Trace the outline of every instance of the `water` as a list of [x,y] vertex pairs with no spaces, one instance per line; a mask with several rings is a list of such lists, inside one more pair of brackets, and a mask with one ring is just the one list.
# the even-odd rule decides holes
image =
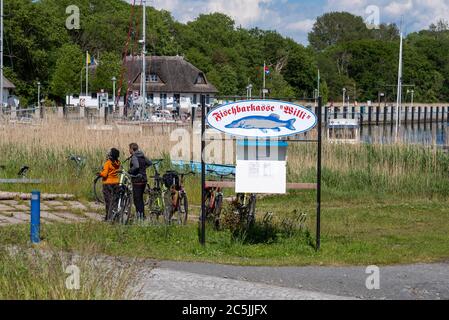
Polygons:
[[[412,125],[401,125],[399,132],[399,140],[401,143],[408,144],[433,145],[445,148],[449,148],[449,123],[432,123],[434,124],[426,123],[428,124]],[[390,144],[396,142],[396,125],[381,125],[379,126],[362,126],[360,131],[361,141],[365,143],[369,143]]]

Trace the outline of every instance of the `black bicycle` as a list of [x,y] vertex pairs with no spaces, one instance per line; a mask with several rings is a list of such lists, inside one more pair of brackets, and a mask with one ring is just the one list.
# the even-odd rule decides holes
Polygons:
[[107,220],[113,223],[128,224],[133,220],[132,215],[132,202],[133,197],[132,178],[137,178],[140,176],[135,176],[128,174],[125,170],[121,170],[118,172],[119,176],[119,183],[114,191],[114,195],[113,200],[108,213],[108,218]]
[[255,223],[256,211],[256,201],[257,199],[255,194],[241,193],[237,194],[235,200],[233,201],[233,205],[235,209],[239,216],[239,220],[241,225],[245,227],[248,231]]
[[[223,205],[223,199],[224,195],[223,192],[223,188],[219,187],[207,187],[206,190],[205,206],[206,208],[206,218],[213,221],[215,230],[216,229],[217,231],[220,227],[220,221],[221,213]],[[224,181],[225,178],[231,176],[235,176],[235,174],[231,172],[232,173],[223,174],[211,169],[206,171],[211,174],[219,177],[221,179],[218,181]]]

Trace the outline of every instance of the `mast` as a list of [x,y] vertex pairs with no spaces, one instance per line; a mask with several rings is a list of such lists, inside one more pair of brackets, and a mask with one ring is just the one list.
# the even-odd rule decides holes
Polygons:
[[147,106],[146,105],[146,0],[143,0],[143,30],[142,51],[142,89],[141,91],[143,99],[143,107]]
[[266,80],[266,63],[264,60],[263,75],[263,88],[262,92],[263,96],[263,100],[265,100]]
[[400,43],[399,61],[398,72],[398,80],[397,95],[396,116],[396,140],[397,142],[399,136],[400,116],[400,111],[402,104],[402,93],[403,61],[403,39],[402,24],[402,20],[401,22]]
[[87,50],[86,55],[86,98],[89,94],[89,65],[90,61],[89,63],[89,54]]
[[3,78],[3,27],[3,20],[4,16],[3,7],[3,0],[0,0],[0,28],[0,70],[0,104],[0,115],[3,111],[3,89],[4,85]]

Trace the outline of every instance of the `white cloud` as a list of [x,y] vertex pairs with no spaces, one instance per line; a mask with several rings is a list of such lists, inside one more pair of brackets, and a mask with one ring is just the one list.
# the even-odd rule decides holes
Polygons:
[[388,4],[384,9],[385,13],[392,16],[399,16],[403,14],[408,11],[412,10],[413,8],[413,1],[411,0],[406,1],[408,2],[400,2],[394,1]]
[[162,9],[170,11],[179,21],[184,22],[192,21],[200,14],[218,12],[226,14],[230,16],[236,21],[237,25],[248,26],[252,24],[269,18],[274,13],[267,7],[273,0],[147,0],[148,5],[153,6],[158,9]]
[[286,29],[299,32],[306,33],[310,31],[311,31],[316,20],[310,19],[306,19],[297,22],[293,22],[287,25],[286,28]]
[[326,10],[339,11],[347,11],[365,17],[365,10],[368,5],[375,5],[380,8],[381,22],[388,23],[394,23],[399,24],[403,16],[406,31],[411,32],[427,28],[432,23],[434,23],[441,19],[449,19],[449,0],[363,0],[327,0]]

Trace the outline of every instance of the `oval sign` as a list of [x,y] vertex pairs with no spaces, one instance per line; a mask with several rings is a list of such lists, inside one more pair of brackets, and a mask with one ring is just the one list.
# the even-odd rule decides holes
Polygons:
[[249,101],[240,101],[220,106],[212,110],[207,117],[207,121],[210,126],[220,131],[230,135],[249,137],[280,137],[294,135],[308,131],[314,128],[317,123],[317,116],[311,111],[302,106],[287,102],[270,100],[253,100]]

